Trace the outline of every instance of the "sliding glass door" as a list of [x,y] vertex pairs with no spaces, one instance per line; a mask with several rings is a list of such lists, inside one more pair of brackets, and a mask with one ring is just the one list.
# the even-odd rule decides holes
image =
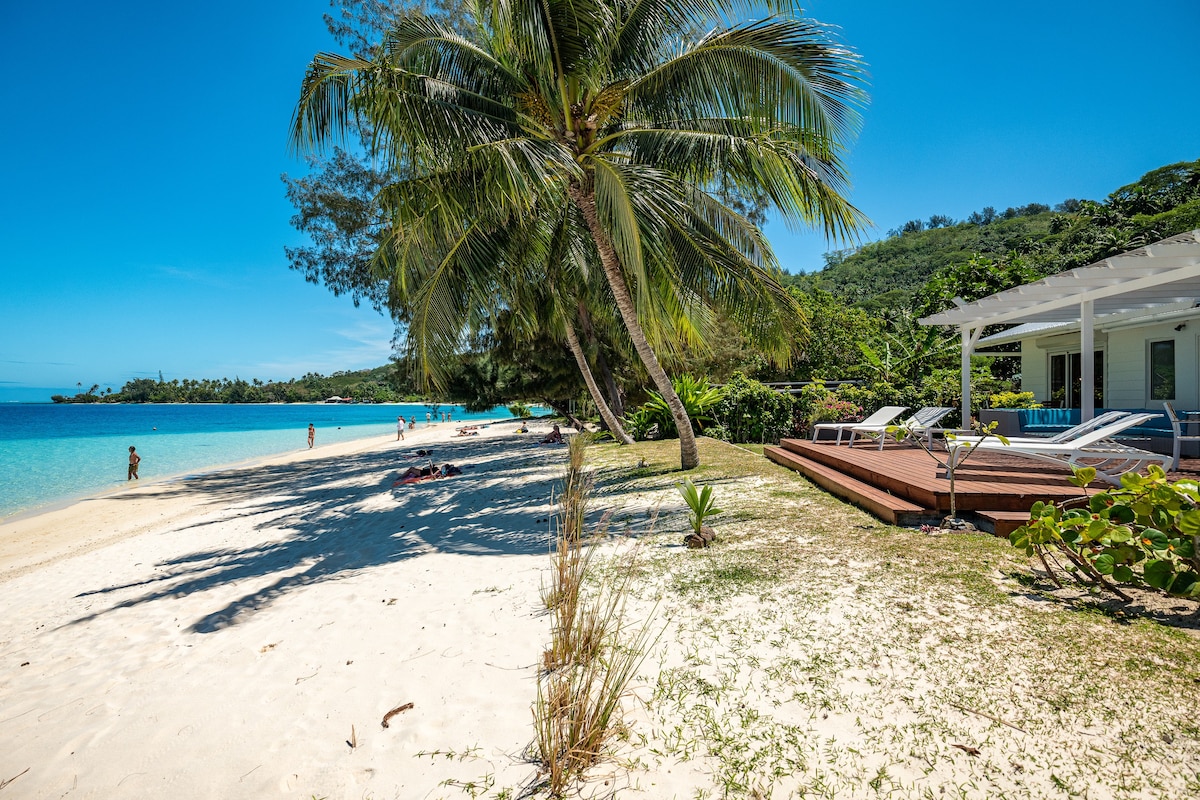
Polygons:
[[[1050,381],[1050,404],[1057,407],[1076,408],[1081,407],[1082,369],[1082,357],[1080,352],[1050,355],[1049,375]],[[1094,353],[1094,400],[1096,408],[1102,408],[1104,404],[1103,388],[1104,384],[1104,366],[1103,351],[1097,349]]]

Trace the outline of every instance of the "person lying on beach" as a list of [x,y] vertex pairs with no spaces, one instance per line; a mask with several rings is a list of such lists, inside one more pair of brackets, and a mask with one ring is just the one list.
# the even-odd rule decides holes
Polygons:
[[476,436],[480,434],[476,426],[469,426],[467,427],[460,428],[456,431],[458,436]]
[[411,466],[403,472],[399,474],[398,479],[400,481],[416,478],[424,478],[431,477],[438,472],[438,468],[431,461],[429,465],[422,467]]
[[408,484],[431,479],[450,477],[462,474],[462,468],[446,462],[439,468],[431,462],[428,466],[419,468],[414,466],[409,468],[398,476],[397,480],[393,483],[393,487],[403,484]]
[[543,438],[540,443],[563,443],[563,437],[558,424],[554,424],[552,431]]

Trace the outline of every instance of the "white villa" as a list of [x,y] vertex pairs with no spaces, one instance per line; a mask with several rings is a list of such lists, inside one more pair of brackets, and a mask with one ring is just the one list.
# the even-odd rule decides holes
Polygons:
[[[1064,272],[923,318],[921,325],[954,325],[962,334],[963,397],[970,398],[969,357],[980,346],[1020,342],[1021,390],[1032,391],[1038,401],[1049,406],[1078,409],[1081,420],[1091,419],[1097,408],[1163,410],[1162,401],[1171,401],[1180,409],[1200,409],[1200,232],[1199,228],[1085,267]],[[980,340],[980,333],[985,326],[1016,323],[1016,327]],[[1094,392],[1080,391],[1083,386],[1094,386]]]

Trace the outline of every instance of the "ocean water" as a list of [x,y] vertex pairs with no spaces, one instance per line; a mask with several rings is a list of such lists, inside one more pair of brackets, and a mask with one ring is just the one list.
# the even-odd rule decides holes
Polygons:
[[[419,404],[344,405],[304,404],[270,405],[188,404],[123,405],[117,404],[62,405],[10,403],[0,405],[0,518],[116,488],[126,483],[129,445],[141,455],[140,479],[153,480],[201,472],[220,465],[307,448],[307,425],[315,425],[317,445],[395,433],[396,416],[417,417],[419,430],[430,407]],[[451,411],[454,422],[509,416],[503,408],[481,413],[466,413],[461,407],[441,405],[438,412]]]

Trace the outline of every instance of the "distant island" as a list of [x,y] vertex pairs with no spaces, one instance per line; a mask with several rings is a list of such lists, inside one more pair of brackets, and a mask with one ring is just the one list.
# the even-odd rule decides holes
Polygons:
[[426,402],[428,397],[402,389],[402,380],[395,366],[385,366],[367,370],[334,372],[330,377],[311,372],[302,378],[279,381],[244,380],[239,378],[165,380],[161,374],[158,379],[140,378],[129,381],[116,392],[110,387],[101,390],[98,383],[74,395],[51,395],[53,403],[285,403],[312,402],[369,403],[406,402]]

